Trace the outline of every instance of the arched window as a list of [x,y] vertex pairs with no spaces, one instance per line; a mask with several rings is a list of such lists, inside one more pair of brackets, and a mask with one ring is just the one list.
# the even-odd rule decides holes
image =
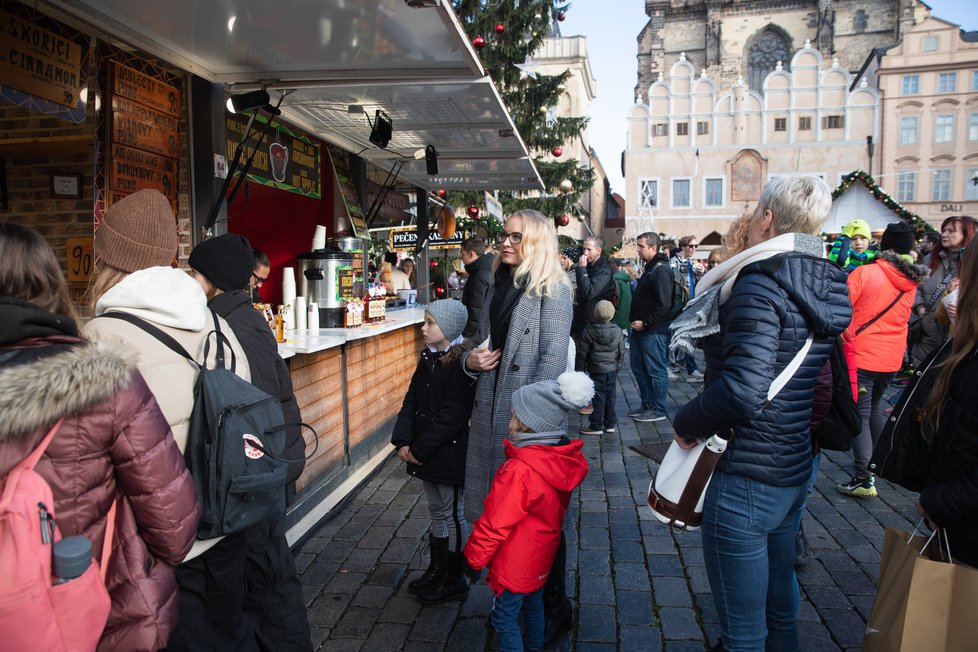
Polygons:
[[748,70],[747,81],[749,88],[759,92],[763,92],[763,82],[767,75],[774,71],[778,62],[782,62],[783,67],[787,70],[790,59],[790,49],[786,38],[774,30],[768,29],[751,45],[748,54]]
[[854,31],[857,33],[865,33],[867,26],[867,21],[866,12],[860,9],[856,11],[854,18]]

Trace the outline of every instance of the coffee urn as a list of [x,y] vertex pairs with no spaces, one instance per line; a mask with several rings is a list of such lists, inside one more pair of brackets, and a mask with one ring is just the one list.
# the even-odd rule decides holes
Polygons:
[[354,276],[353,257],[351,253],[326,249],[297,255],[296,260],[301,294],[306,300],[316,302],[319,308],[321,328],[342,328],[344,324],[345,301],[354,297]]

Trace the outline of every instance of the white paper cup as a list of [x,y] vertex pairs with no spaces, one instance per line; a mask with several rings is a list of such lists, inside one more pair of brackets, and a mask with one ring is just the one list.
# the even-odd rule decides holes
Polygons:
[[295,328],[298,330],[303,330],[307,329],[307,323],[308,315],[305,297],[301,296],[297,296],[294,301],[293,308],[295,316]]

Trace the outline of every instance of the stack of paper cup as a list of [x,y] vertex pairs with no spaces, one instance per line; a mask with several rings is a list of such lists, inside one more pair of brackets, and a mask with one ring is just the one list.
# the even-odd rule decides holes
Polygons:
[[307,319],[308,317],[305,297],[301,296],[297,296],[294,301],[293,307],[293,311],[295,315],[295,328],[298,330],[305,330],[307,327]]
[[314,302],[309,302],[308,307],[307,326],[308,330],[319,330],[320,323],[319,322],[319,312],[318,305]]
[[311,250],[314,251],[320,250],[325,248],[326,238],[326,227],[321,225],[316,225],[314,235],[312,241],[312,246]]
[[288,307],[285,316],[286,328],[295,329],[295,310],[294,312],[296,293],[296,284],[294,271],[294,267],[283,267],[282,304]]

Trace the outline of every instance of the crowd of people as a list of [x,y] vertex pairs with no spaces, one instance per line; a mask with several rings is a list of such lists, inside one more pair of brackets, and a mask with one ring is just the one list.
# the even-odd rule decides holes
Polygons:
[[[407,473],[420,479],[430,515],[428,566],[407,588],[424,605],[463,599],[484,571],[495,598],[490,617],[501,650],[539,649],[573,627],[574,609],[567,591],[565,513],[572,493],[589,472],[582,441],[568,433],[568,412],[581,412],[581,435],[601,436],[618,430],[617,377],[627,354],[641,402],[626,415],[639,424],[671,420],[677,444],[687,449],[718,431],[732,435],[704,497],[703,550],[725,650],[798,649],[796,563],[802,513],[819,464],[811,426],[827,407],[812,399],[832,349],[841,342],[853,363],[861,428],[853,442],[853,477],[838,490],[861,499],[877,496],[876,474],[920,492],[918,511],[929,527],[946,530],[954,556],[972,565],[978,557],[978,471],[970,452],[978,446],[973,388],[978,340],[975,219],[958,215],[943,222],[939,239],[918,244],[910,224],[890,223],[875,244],[867,223],[853,219],[828,250],[820,236],[831,205],[831,192],[820,178],[797,176],[768,181],[753,212],[735,221],[721,248],[700,260],[695,236],[682,237],[673,253],[651,231],[636,237],[637,264],[618,265],[604,255],[601,237],[588,236],[581,251],[560,251],[553,220],[533,210],[519,210],[506,219],[493,252],[483,238],[468,238],[460,249],[466,283],[461,298],[428,303],[421,329],[424,346],[390,439]],[[281,515],[219,538],[197,539],[201,508],[185,459],[199,365],[213,367],[218,357],[234,358],[233,373],[278,400],[285,420],[286,504],[303,466],[304,441],[290,375],[266,322],[249,304],[270,271],[268,259],[239,234],[206,239],[190,252],[190,274],[172,266],[179,242],[170,204],[159,192],[145,189],[111,205],[95,236],[98,270],[91,291],[92,319],[80,328],[63,273],[49,245],[34,230],[0,222],[0,414],[0,478],[43,444],[36,470],[52,487],[61,534],[87,536],[95,551],[108,538],[105,583],[112,604],[98,649],[311,650],[304,602]],[[670,417],[666,410],[668,384],[684,375],[704,389]],[[885,399],[908,370],[915,370],[888,420]],[[801,360],[779,392],[768,391],[796,355]],[[171,339],[194,359],[189,361],[166,342]]]

